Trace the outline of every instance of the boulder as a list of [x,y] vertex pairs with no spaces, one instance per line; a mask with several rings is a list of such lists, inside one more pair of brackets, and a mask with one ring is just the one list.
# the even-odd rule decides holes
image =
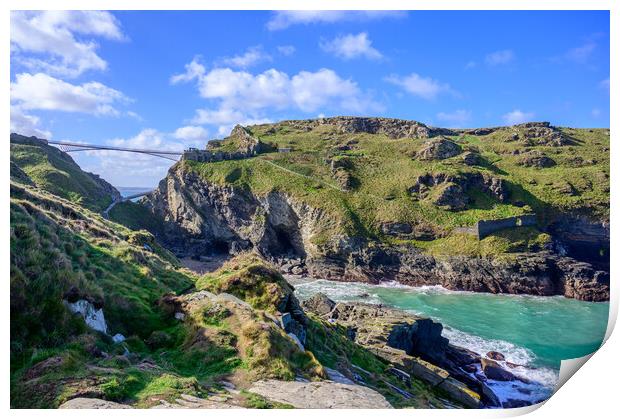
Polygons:
[[477,153],[471,152],[467,152],[463,154],[462,159],[465,164],[469,166],[473,166],[480,165],[482,161],[481,156]]
[[383,234],[394,236],[408,235],[412,233],[413,231],[412,225],[408,223],[396,222],[386,222],[381,225],[381,230]]
[[557,164],[554,160],[540,152],[529,152],[524,155],[517,163],[523,166],[538,168],[547,168],[555,166]]
[[94,398],[88,398],[78,397],[70,400],[60,405],[58,409],[131,409],[132,407],[127,405],[105,400]]
[[515,379],[515,376],[510,372],[502,368],[496,361],[486,358],[482,358],[481,363],[482,369],[485,375],[489,379],[499,381],[511,381]]
[[320,316],[325,316],[330,314],[336,305],[336,303],[330,299],[323,293],[317,293],[308,299],[302,302],[301,304],[304,309],[308,311],[316,314]]
[[505,361],[505,357],[502,353],[495,351],[489,351],[488,353],[487,351],[486,357],[489,359],[497,361]]
[[249,392],[262,396],[269,400],[291,405],[296,408],[331,409],[388,409],[392,407],[383,395],[372,389],[360,385],[339,383],[331,381],[308,382],[290,381],[283,381],[270,379],[256,382],[250,387]]
[[440,137],[429,141],[416,153],[417,158],[421,160],[441,160],[453,157],[459,155],[462,151],[460,146],[452,141],[444,137]]

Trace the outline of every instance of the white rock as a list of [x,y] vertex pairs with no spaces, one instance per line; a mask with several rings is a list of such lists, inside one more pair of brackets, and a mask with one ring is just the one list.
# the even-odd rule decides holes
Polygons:
[[120,343],[126,340],[125,336],[119,333],[116,333],[112,338],[113,342],[116,343]]
[[176,312],[174,315],[175,319],[182,321],[185,319],[185,314],[181,312]]
[[82,299],[72,303],[65,301],[66,305],[72,313],[79,314],[82,316],[86,324],[91,328],[102,333],[107,334],[107,326],[102,308],[97,310],[91,302]]
[[296,335],[292,333],[288,333],[287,335],[293,340],[302,352],[305,352],[305,349],[303,345],[299,339]]

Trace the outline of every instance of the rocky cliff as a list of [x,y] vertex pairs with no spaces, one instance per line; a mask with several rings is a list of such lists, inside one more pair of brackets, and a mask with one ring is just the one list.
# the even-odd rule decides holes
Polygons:
[[154,193],[143,202],[155,215],[165,221],[165,233],[162,239],[179,254],[197,256],[218,253],[237,253],[243,250],[254,249],[280,266],[284,272],[343,281],[369,281],[396,280],[409,285],[441,285],[449,289],[483,292],[542,295],[560,295],[590,301],[609,300],[609,274],[590,265],[548,250],[531,253],[515,253],[503,258],[458,256],[436,257],[425,253],[413,245],[380,243],[367,237],[336,234],[323,243],[317,243],[316,238],[328,229],[337,230],[337,222],[327,213],[283,192],[274,191],[262,196],[234,185],[221,185],[207,180],[180,164],[173,167]]

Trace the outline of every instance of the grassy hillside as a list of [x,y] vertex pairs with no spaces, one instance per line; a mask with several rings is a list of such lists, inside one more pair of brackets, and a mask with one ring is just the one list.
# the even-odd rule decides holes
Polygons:
[[118,191],[106,182],[95,175],[85,172],[78,166],[68,154],[37,139],[11,133],[10,150],[11,161],[24,171],[37,186],[56,195],[99,212],[106,208],[112,201],[114,195],[118,195]]
[[[292,289],[277,272],[253,255],[242,255],[226,264],[218,271],[201,278],[180,267],[175,257],[157,243],[149,232],[131,230],[77,204],[31,186],[19,170],[14,170],[11,186],[11,282],[11,406],[15,408],[50,408],[74,397],[96,397],[142,407],[157,405],[160,400],[173,401],[182,394],[204,397],[221,393],[221,378],[234,381],[241,390],[235,401],[237,405],[262,408],[285,407],[243,390],[255,380],[266,378],[290,380],[300,376],[313,380],[326,377],[322,363],[335,367],[337,363],[355,363],[370,372],[365,380],[382,393],[396,406],[440,406],[444,403],[428,385],[414,380],[415,397],[406,399],[391,387],[400,383],[387,372],[388,364],[348,340],[344,331],[313,318],[309,319],[309,351],[300,351],[294,342],[273,321],[280,300],[287,301]],[[103,309],[109,334],[105,335],[88,328],[80,316],[69,313],[64,301],[72,297],[86,300]],[[233,299],[214,302],[192,293],[194,287],[219,293],[225,292],[247,301],[239,306]],[[172,316],[181,303],[186,317],[181,321]],[[128,339],[116,344],[109,336],[122,333]]]
[[[472,225],[479,220],[495,219],[535,212],[542,227],[560,214],[573,213],[607,221],[609,214],[609,130],[518,126],[476,131],[444,131],[432,139],[392,138],[382,134],[344,133],[334,123],[308,125],[302,120],[248,127],[252,135],[273,146],[291,148],[291,153],[269,152],[250,159],[205,163],[183,161],[185,167],[214,182],[251,189],[256,194],[263,195],[273,190],[280,190],[327,212],[345,233],[392,240],[382,232],[381,225],[390,222],[407,222],[419,230],[432,231],[436,238],[450,236],[453,228]],[[464,207],[455,209],[439,205],[437,200],[451,183],[430,186],[424,195],[412,192],[412,187],[425,175],[462,179],[479,175],[501,182],[509,198],[502,200],[478,187],[463,187]],[[429,143],[439,139],[455,144],[460,150],[450,158],[424,158],[424,150],[428,149]],[[467,163],[466,156],[474,157]]]

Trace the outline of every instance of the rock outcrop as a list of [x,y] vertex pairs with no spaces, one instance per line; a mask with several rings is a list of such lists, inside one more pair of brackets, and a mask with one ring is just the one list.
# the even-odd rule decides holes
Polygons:
[[89,398],[79,397],[70,400],[66,402],[59,406],[59,409],[131,409],[131,406],[119,403],[101,399],[93,398]]
[[359,133],[382,134],[394,139],[405,138],[428,138],[435,135],[435,130],[417,121],[405,120],[391,118],[363,117],[339,116],[340,117],[322,118],[306,120],[283,121],[274,125],[274,129],[280,126],[285,126],[304,131],[309,131],[320,126],[330,125],[334,126],[337,132],[350,134]]
[[438,137],[440,138],[435,138],[429,141],[417,152],[416,157],[421,160],[442,160],[456,156],[461,154],[462,150],[460,146],[454,142],[444,137]]
[[270,400],[291,405],[297,408],[330,409],[344,408],[349,409],[388,409],[392,408],[388,401],[379,393],[367,387],[353,384],[344,384],[331,381],[309,382],[269,380],[254,382],[249,391],[260,395]]
[[[325,243],[319,245],[312,239],[327,230],[338,229],[338,222],[323,211],[276,190],[263,196],[256,196],[247,189],[212,183],[203,179],[195,172],[184,170],[182,165],[174,165],[156,190],[143,201],[154,214],[165,221],[163,241],[179,255],[204,255],[218,252],[236,254],[247,249],[253,249],[282,267],[282,272],[309,275],[315,277],[343,281],[378,282],[384,280],[396,280],[408,285],[441,285],[449,289],[483,292],[543,295],[563,295],[584,300],[605,301],[609,295],[609,273],[586,263],[579,270],[569,269],[571,259],[546,251],[537,253],[513,254],[511,258],[496,260],[488,258],[456,257],[435,258],[412,246],[381,244],[363,237],[352,237],[335,234]],[[456,176],[440,174],[428,175],[419,178],[409,190],[412,195],[425,200],[436,186],[452,182],[464,188],[478,187],[502,203],[509,198],[508,189],[502,179],[480,174],[467,174]],[[385,226],[389,232],[408,231],[407,226]],[[417,235],[419,227],[411,226]]]

